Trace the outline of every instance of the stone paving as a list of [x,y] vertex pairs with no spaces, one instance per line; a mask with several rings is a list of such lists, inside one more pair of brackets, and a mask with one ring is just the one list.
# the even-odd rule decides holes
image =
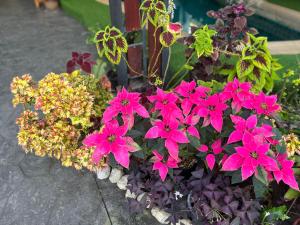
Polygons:
[[13,76],[29,73],[36,79],[40,79],[49,72],[63,72],[66,60],[70,57],[71,51],[87,51],[95,53],[93,46],[86,45],[87,32],[82,26],[59,10],[55,11],[39,10],[34,8],[33,0],[0,0],[0,7],[0,225],[7,225],[137,225],[158,224],[146,213],[137,217],[130,217],[123,192],[107,181],[96,181],[94,174],[63,167],[55,160],[47,158],[39,158],[31,154],[25,155],[17,144],[16,135],[18,130],[15,121],[21,110],[13,108],[11,104],[12,97],[10,93],[9,86]]

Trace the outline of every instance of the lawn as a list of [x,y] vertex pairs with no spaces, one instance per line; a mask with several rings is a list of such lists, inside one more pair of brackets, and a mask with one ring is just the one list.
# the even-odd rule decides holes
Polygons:
[[86,28],[95,27],[97,24],[101,27],[103,27],[109,24],[110,24],[110,19],[109,6],[100,3],[95,0],[60,0],[61,6],[65,12],[74,17],[82,23]]
[[275,4],[280,5],[284,7],[285,7],[295,10],[300,11],[300,1],[298,0],[269,0],[267,1]]

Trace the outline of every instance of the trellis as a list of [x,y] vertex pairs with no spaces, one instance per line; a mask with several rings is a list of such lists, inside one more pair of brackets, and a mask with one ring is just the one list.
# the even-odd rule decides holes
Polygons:
[[[122,59],[120,64],[117,67],[118,81],[119,85],[127,86],[130,79],[138,76],[136,72],[141,73],[147,76],[147,71],[149,60],[148,59],[160,57],[159,58],[156,65],[154,65],[154,62],[150,62],[151,63],[150,68],[153,68],[153,71],[157,71],[156,75],[162,75],[166,67],[166,63],[168,55],[168,51],[163,49],[162,55],[158,57],[161,46],[159,40],[160,30],[157,31],[155,37],[154,34],[155,28],[152,24],[148,24],[148,29],[142,28],[141,25],[141,21],[139,9],[142,0],[124,0],[124,4],[125,14],[122,13],[122,0],[109,0],[111,20],[112,25],[116,27],[122,31],[127,33],[135,31],[141,32],[142,36],[142,41],[138,43],[130,44],[127,55],[127,59],[128,63],[133,70],[127,67],[127,65],[124,59]],[[167,0],[165,0],[166,6],[167,4]]]

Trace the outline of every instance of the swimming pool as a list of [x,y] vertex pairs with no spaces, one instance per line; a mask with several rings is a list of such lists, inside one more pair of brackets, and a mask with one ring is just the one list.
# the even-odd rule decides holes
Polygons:
[[[216,10],[223,7],[213,0],[175,0],[176,6],[174,21],[179,21],[183,24],[185,32],[186,30],[187,32],[191,23],[199,25],[204,24],[210,24],[214,23],[214,20],[210,18],[206,15],[207,11],[212,10]],[[259,31],[259,35],[263,36],[267,36],[270,41],[289,40],[293,40],[300,39],[300,32],[295,31],[288,28],[284,26],[257,15],[248,18],[248,23],[250,27],[255,27]]]

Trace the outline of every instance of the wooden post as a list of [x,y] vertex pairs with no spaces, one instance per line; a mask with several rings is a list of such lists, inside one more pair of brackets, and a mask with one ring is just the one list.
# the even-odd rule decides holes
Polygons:
[[[122,11],[121,0],[109,0],[110,12],[112,25],[116,27],[122,31],[123,33],[125,30],[125,28],[124,28]],[[127,87],[128,85],[128,78],[127,67],[126,63],[122,57],[122,59],[120,63],[117,67],[118,83],[119,85]]]
[[[126,32],[138,31],[141,30],[141,24],[139,12],[140,2],[140,0],[124,0],[125,16],[125,22]],[[143,52],[142,43],[138,44],[134,43],[130,45],[129,46],[129,47],[127,55],[127,59],[130,66],[134,71],[133,71],[129,69],[129,74],[132,76],[136,76],[138,72],[139,73],[143,73],[143,65],[142,61],[143,57]]]

